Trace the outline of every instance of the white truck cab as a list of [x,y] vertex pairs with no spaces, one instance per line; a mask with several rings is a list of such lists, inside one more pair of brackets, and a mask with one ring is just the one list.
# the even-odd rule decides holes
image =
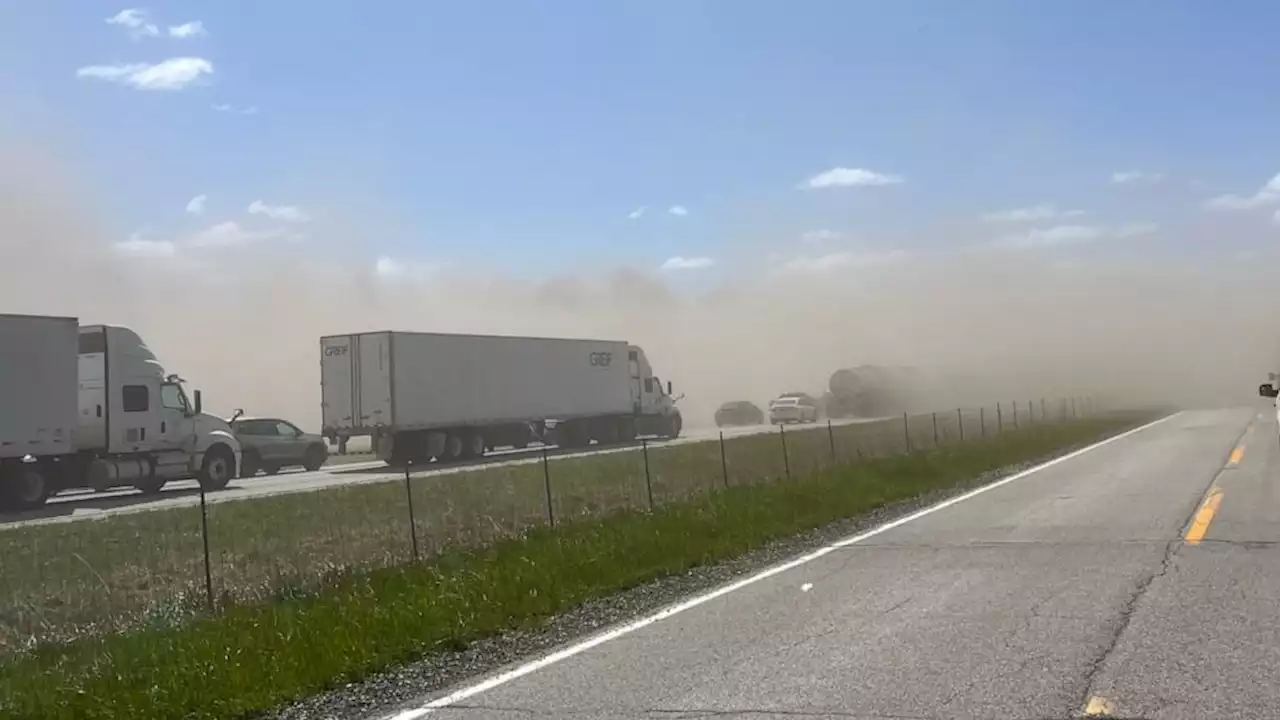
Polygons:
[[80,327],[79,362],[79,422],[74,439],[75,450],[93,456],[84,469],[88,486],[99,490],[129,484],[148,492],[158,491],[168,480],[197,477],[205,489],[221,489],[235,476],[240,460],[240,447],[229,426],[223,419],[203,412],[199,390],[188,396],[181,377],[167,373],[137,333],[126,327],[104,325]]

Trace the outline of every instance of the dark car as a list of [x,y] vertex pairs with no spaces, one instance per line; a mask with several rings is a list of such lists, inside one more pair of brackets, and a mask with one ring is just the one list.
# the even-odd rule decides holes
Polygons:
[[300,466],[309,471],[318,470],[328,459],[328,449],[321,435],[306,433],[288,421],[276,418],[256,418],[239,416],[229,422],[242,447],[241,477],[253,477],[260,470],[269,475],[275,475],[283,467]]
[[761,408],[749,401],[741,400],[724,403],[715,413],[715,422],[718,427],[741,425],[754,425],[763,424],[765,420],[765,415]]

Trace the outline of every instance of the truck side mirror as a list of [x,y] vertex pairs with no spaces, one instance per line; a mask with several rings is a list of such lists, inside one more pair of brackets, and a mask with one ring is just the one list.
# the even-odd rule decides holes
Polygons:
[[1260,396],[1270,398],[1276,398],[1278,394],[1280,394],[1272,384],[1268,383],[1264,383],[1259,385],[1258,391]]
[[202,392],[198,389],[193,392],[193,402],[194,406],[193,411],[195,415],[201,414],[202,410]]
[[669,395],[673,394],[672,387],[672,382],[668,379],[667,386],[667,394]]

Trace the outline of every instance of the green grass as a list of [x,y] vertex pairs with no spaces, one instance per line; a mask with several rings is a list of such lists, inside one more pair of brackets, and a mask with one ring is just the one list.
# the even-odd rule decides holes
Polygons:
[[[242,718],[443,649],[452,649],[511,627],[530,626],[582,602],[697,566],[736,556],[775,539],[938,489],[969,486],[989,471],[1043,457],[1114,432],[1150,417],[1129,414],[1034,426],[963,444],[952,442],[932,451],[833,465],[787,482],[744,482],[714,493],[692,493],[690,502],[666,504],[650,514],[627,510],[550,529],[543,525],[480,549],[448,551],[421,565],[351,573],[316,592],[256,604],[233,606],[219,616],[35,649],[0,667],[0,716],[40,718]],[[721,475],[720,461],[700,445],[669,448],[670,456],[655,452],[665,486],[689,486],[674,480],[683,468],[695,470],[708,487]],[[603,466],[568,476],[590,484]],[[798,448],[798,458],[813,458]]]

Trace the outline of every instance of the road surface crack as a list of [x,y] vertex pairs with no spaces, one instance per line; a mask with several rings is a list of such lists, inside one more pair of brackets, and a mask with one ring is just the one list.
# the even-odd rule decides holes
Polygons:
[[1078,708],[1083,708],[1093,694],[1094,684],[1108,659],[1114,652],[1137,611],[1139,604],[1154,582],[1168,574],[1172,567],[1177,547],[1181,545],[1181,539],[1167,542],[1159,567],[1156,570],[1141,578],[1122,607],[1117,621],[1104,648],[1090,663],[1082,682],[1083,689],[1079,696]]

